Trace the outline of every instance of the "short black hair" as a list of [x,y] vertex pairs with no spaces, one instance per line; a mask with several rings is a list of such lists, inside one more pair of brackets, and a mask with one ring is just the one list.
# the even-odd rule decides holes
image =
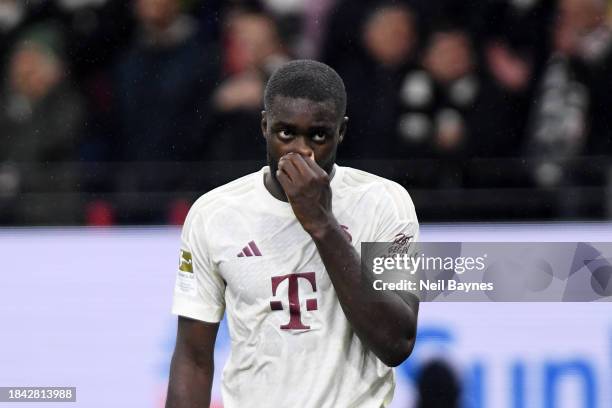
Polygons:
[[295,98],[303,98],[318,102],[330,101],[334,104],[337,114],[342,118],[346,112],[347,97],[344,82],[335,70],[323,63],[312,60],[294,60],[283,65],[274,72],[267,83],[264,94],[264,108],[269,110],[275,97],[280,96]]

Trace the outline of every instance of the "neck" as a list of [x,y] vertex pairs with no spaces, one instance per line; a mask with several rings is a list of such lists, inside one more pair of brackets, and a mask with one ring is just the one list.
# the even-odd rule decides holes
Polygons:
[[264,185],[270,194],[275,198],[279,200],[284,202],[288,202],[288,199],[280,183],[276,177],[268,172],[264,174]]

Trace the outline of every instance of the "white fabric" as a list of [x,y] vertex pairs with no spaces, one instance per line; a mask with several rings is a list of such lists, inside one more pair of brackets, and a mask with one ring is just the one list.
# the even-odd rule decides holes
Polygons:
[[[225,407],[317,407],[381,407],[390,404],[394,388],[394,371],[385,365],[371,352],[365,349],[344,315],[330,280],[314,244],[295,217],[289,204],[276,199],[264,188],[263,179],[268,167],[246,176],[203,195],[190,210],[182,232],[182,250],[192,254],[193,273],[180,271],[174,295],[173,313],[208,322],[219,322],[226,311],[232,346],[231,355],[224,369],[222,392]],[[418,224],[413,204],[406,190],[396,183],[359,170],[337,166],[331,184],[333,196],[333,211],[340,224],[346,226],[358,253],[361,242],[390,241],[400,232],[418,237]],[[290,277],[276,283],[276,296],[272,295],[273,279],[290,274],[305,274],[296,279],[299,297],[300,322],[309,329],[282,329],[290,322],[289,295]],[[253,243],[262,256],[256,256],[249,242]],[[280,303],[282,310],[273,310],[272,302]],[[307,279],[314,275],[315,286]]]

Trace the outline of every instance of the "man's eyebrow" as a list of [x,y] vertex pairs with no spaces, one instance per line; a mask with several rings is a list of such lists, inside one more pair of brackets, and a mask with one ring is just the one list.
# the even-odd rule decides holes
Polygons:
[[310,127],[311,132],[312,131],[317,131],[332,132],[334,131],[334,127],[329,126],[325,125],[317,125]]
[[272,127],[282,127],[291,128],[295,127],[295,125],[282,121],[275,121],[272,123]]
[[[321,124],[317,124],[309,127],[307,130],[310,133],[317,132],[332,133],[335,131],[335,127]],[[271,125],[271,129],[278,129],[283,128],[285,129],[294,130],[298,128],[298,126],[294,124],[287,122],[279,120],[280,121],[274,121]]]

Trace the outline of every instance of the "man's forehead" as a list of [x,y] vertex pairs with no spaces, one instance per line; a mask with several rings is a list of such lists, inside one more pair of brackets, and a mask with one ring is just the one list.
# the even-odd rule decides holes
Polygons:
[[268,113],[273,119],[281,121],[289,121],[300,118],[318,122],[336,122],[338,118],[335,105],[332,100],[320,101],[315,101],[305,98],[296,98],[277,95],[272,102]]

